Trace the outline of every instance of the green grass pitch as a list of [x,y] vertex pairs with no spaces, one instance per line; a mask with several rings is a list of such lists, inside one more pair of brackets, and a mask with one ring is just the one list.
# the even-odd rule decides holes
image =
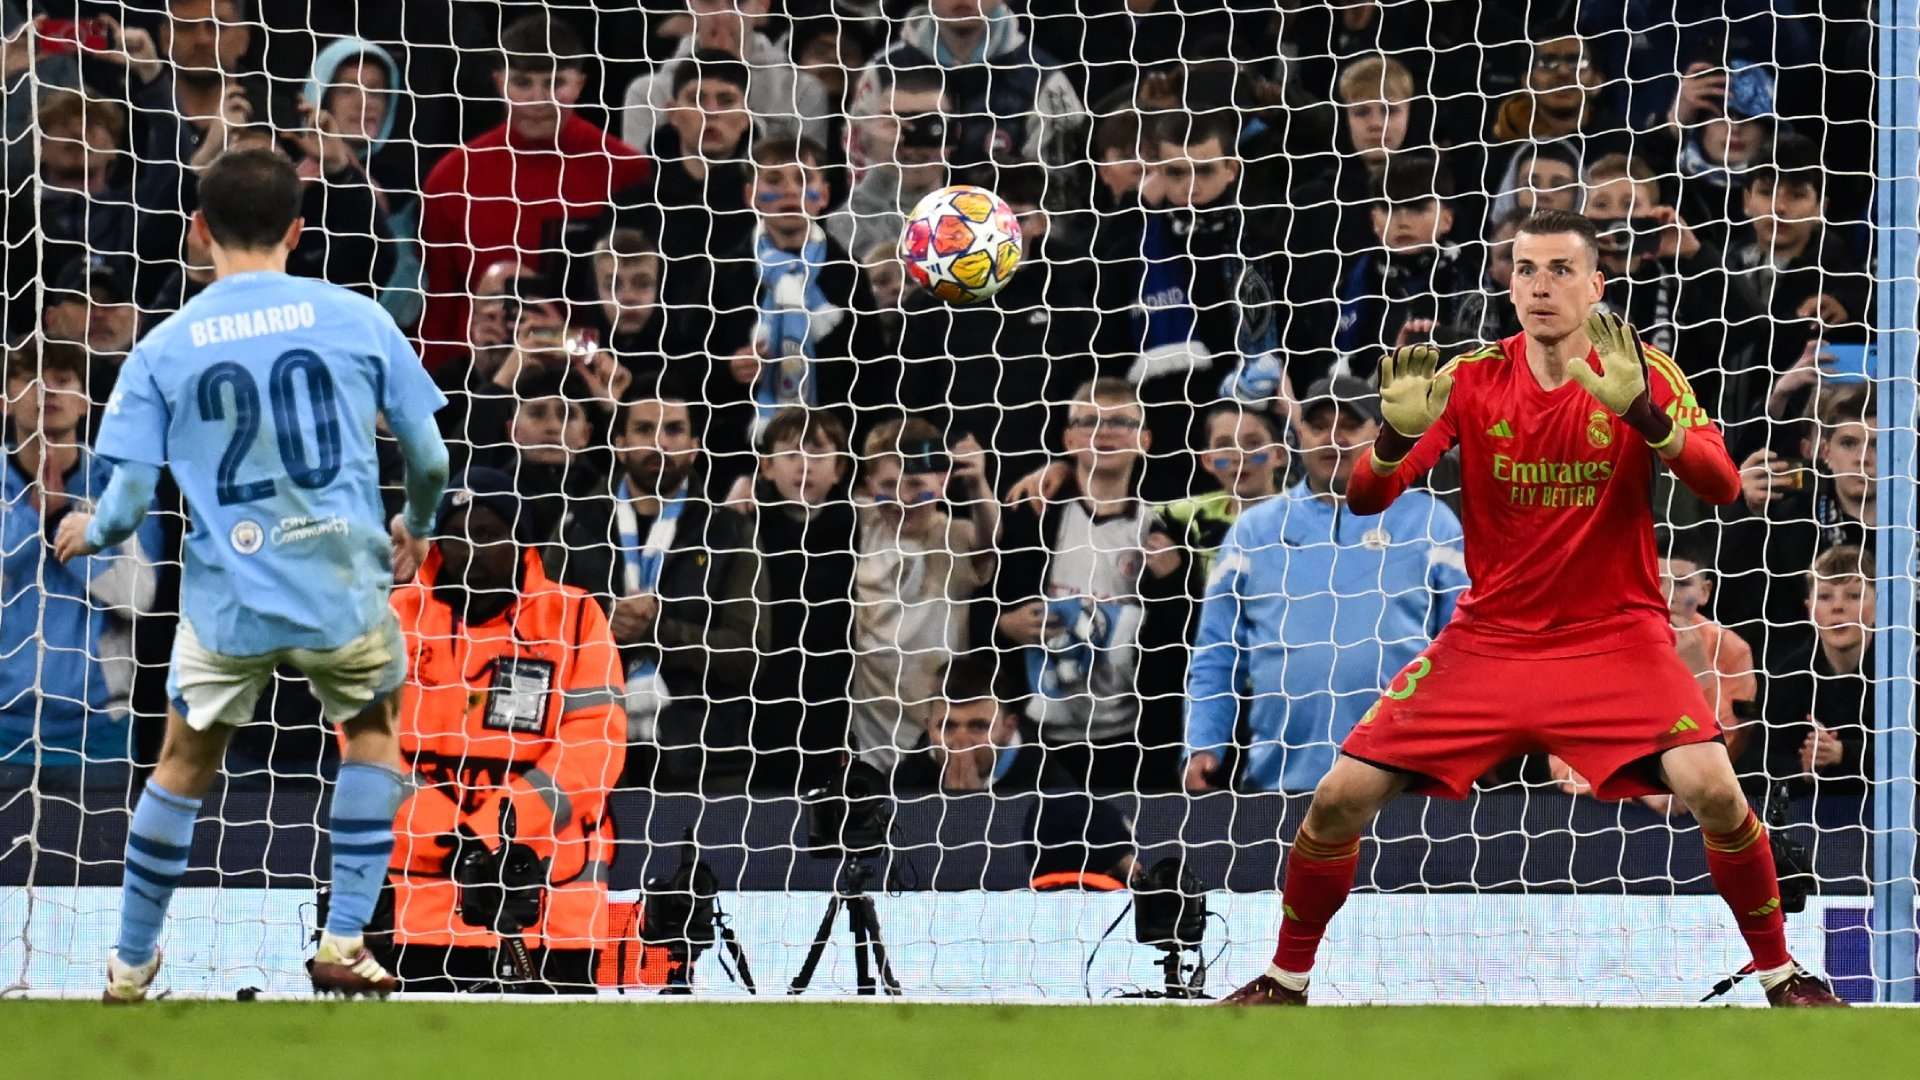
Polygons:
[[1,1076],[62,1078],[391,1078],[460,1077],[466,1080],[529,1078],[936,1078],[1100,1077],[1203,1078],[1578,1078],[1883,1077],[1907,1074],[1920,1050],[1920,1012],[1904,1009],[1782,1013],[1751,1009],[1679,1010],[1452,1008],[1361,1008],[1226,1010],[1179,1006],[1046,1007],[801,1004],[516,1005],[492,1003],[166,1003],[114,1010],[90,1002],[0,1002]]

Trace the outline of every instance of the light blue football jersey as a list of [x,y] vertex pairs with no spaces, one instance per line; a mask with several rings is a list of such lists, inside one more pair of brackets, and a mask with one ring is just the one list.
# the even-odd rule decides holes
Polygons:
[[250,272],[219,279],[142,339],[124,366],[100,428],[96,452],[109,459],[167,466],[188,503],[193,525],[186,539],[181,608],[202,644],[217,653],[247,657],[288,648],[333,649],[367,632],[387,617],[392,555],[379,489],[375,434],[379,413],[397,428],[405,419],[427,419],[447,402],[406,339],[378,303],[328,283],[270,272]]

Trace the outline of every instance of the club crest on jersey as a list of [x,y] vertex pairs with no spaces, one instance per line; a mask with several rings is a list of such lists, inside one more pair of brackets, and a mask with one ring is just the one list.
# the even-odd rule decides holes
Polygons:
[[234,524],[230,531],[229,537],[232,548],[240,555],[249,556],[258,552],[264,544],[265,532],[259,524],[249,519],[243,519]]
[[1367,530],[1361,537],[1361,545],[1368,550],[1377,551],[1384,551],[1391,545],[1391,536],[1384,528],[1376,527]]
[[1603,449],[1609,447],[1613,439],[1611,418],[1605,411],[1596,409],[1589,415],[1586,433],[1587,440],[1593,447]]

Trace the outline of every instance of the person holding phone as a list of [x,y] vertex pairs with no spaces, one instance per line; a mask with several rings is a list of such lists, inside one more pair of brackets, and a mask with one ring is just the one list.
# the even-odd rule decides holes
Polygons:
[[1822,382],[1815,396],[1807,433],[1799,445],[1797,457],[1786,457],[1770,448],[1757,449],[1741,462],[1742,501],[1733,508],[1737,518],[1727,526],[1721,545],[1724,586],[1716,609],[1719,619],[1745,635],[1763,659],[1769,658],[1772,639],[1805,620],[1800,582],[1818,554],[1840,544],[1867,545],[1876,520],[1877,451],[1873,432],[1875,395],[1869,382]]

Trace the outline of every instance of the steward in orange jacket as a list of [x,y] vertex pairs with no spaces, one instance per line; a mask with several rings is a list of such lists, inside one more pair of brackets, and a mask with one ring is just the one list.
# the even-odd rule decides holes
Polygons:
[[407,990],[469,989],[491,981],[504,970],[498,934],[460,919],[460,891],[450,876],[455,853],[477,842],[496,852],[502,843],[503,815],[512,822],[512,839],[548,862],[538,918],[521,937],[533,957],[538,987],[591,991],[596,954],[608,936],[607,874],[615,848],[606,802],[624,763],[626,725],[621,664],[603,612],[584,591],[549,580],[535,551],[519,546],[512,524],[521,514],[508,477],[489,469],[472,469],[449,488],[436,538],[414,582],[395,589],[391,601],[405,636],[410,663],[398,720],[401,753],[418,787],[397,812],[391,875],[398,972]]

